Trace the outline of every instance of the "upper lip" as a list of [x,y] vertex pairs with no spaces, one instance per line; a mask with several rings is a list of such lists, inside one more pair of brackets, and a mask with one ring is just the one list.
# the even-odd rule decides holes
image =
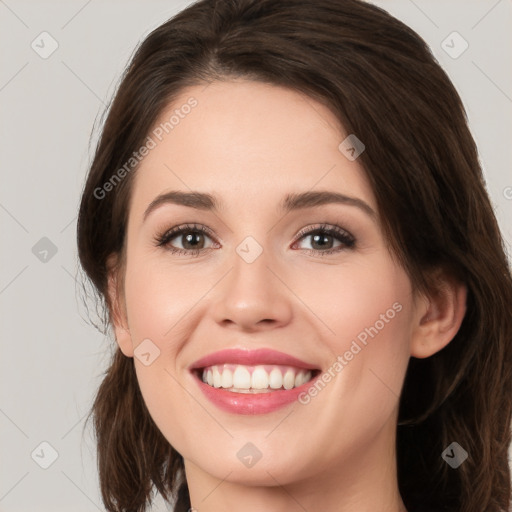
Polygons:
[[262,365],[286,365],[311,370],[319,368],[302,360],[288,354],[271,349],[264,348],[252,350],[231,348],[218,351],[201,358],[193,363],[190,367],[191,371],[219,364]]

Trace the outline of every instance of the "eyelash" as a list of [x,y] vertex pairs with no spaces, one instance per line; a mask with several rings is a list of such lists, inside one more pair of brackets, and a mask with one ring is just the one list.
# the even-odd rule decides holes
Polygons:
[[[323,256],[339,252],[348,249],[353,248],[355,244],[355,238],[348,232],[339,226],[326,224],[322,224],[315,228],[305,228],[299,232],[296,239],[293,243],[294,245],[304,237],[318,234],[322,234],[334,237],[343,244],[337,247],[325,250],[303,249],[309,254],[319,255]],[[158,247],[166,247],[171,253],[175,254],[191,256],[198,256],[204,251],[209,249],[195,249],[189,250],[176,248],[169,245],[170,241],[179,235],[187,233],[200,233],[207,234],[210,238],[214,238],[213,233],[210,229],[202,225],[191,224],[186,224],[171,229],[155,237],[155,242]]]

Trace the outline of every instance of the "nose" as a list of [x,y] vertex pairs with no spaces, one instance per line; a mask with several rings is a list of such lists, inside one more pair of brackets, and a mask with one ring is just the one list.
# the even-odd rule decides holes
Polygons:
[[289,323],[292,317],[293,311],[291,300],[293,295],[284,278],[280,273],[278,267],[270,261],[265,250],[254,262],[249,263],[237,254],[234,255],[232,269],[217,287],[215,303],[213,307],[215,320],[220,326],[251,332],[282,327]]

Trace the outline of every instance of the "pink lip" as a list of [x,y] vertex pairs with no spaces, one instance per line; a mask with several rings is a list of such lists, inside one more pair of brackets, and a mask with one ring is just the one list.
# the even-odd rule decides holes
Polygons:
[[227,412],[246,415],[270,413],[298,400],[298,396],[313,384],[320,374],[314,376],[312,380],[296,388],[288,390],[279,390],[266,393],[250,394],[230,392],[223,389],[212,387],[202,381],[199,374],[198,369],[219,364],[270,365],[286,365],[309,370],[317,370],[318,368],[303,361],[287,354],[269,349],[246,350],[240,349],[226,349],[209,355],[202,358],[191,365],[190,369],[200,389],[214,405]]
[[311,370],[319,369],[318,368],[297,358],[284,353],[270,349],[258,349],[254,350],[240,349],[225,349],[206,356],[193,363],[189,368],[192,370],[225,363],[230,364],[253,365],[286,365]]
[[320,375],[320,372],[316,377],[299,387],[288,390],[278,390],[267,393],[251,394],[238,393],[227,391],[221,388],[214,388],[202,382],[197,375],[193,375],[201,390],[211,402],[224,411],[237,414],[249,415],[270,413],[298,400],[298,396],[313,384]]

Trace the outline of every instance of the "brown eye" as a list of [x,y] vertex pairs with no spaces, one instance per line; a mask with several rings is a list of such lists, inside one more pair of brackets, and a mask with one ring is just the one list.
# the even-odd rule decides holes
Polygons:
[[212,247],[207,247],[207,240],[213,240],[207,233],[211,233],[209,229],[203,226],[185,225],[172,228],[156,239],[157,245],[165,248],[173,253],[189,255],[198,255],[203,251],[207,250]]
[[313,229],[305,229],[300,232],[298,240],[294,245],[299,244],[301,240],[310,240],[310,244],[311,248],[302,248],[305,250],[316,255],[325,255],[339,252],[346,249],[351,248],[355,245],[355,240],[353,236],[341,227],[337,226],[323,225]]
[[179,238],[184,249],[192,249],[203,248],[205,244],[205,236],[201,233],[196,232],[192,233],[182,234],[174,238]]

